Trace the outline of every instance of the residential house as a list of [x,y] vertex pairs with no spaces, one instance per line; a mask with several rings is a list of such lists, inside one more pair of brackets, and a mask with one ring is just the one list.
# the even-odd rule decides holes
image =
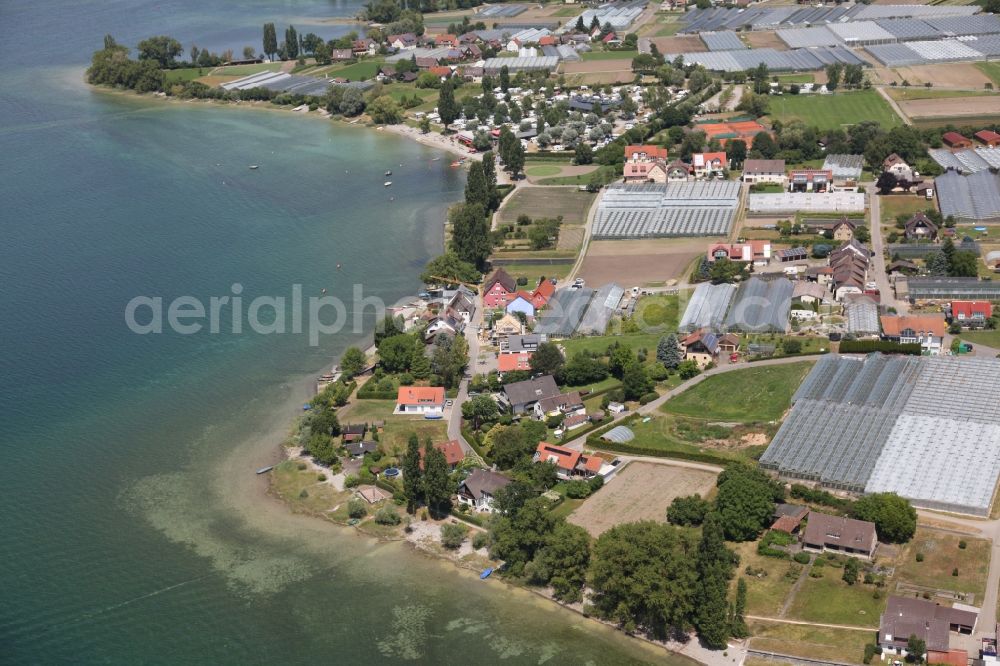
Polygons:
[[940,354],[943,344],[943,339],[946,332],[946,322],[943,313],[934,314],[883,316],[880,319],[883,331],[883,339],[904,343],[919,343],[924,354],[935,355]]
[[523,333],[523,326],[520,321],[516,316],[509,314],[505,314],[493,322],[492,335],[493,339],[498,340],[513,335],[519,335]]
[[508,384],[503,387],[504,397],[515,415],[519,415],[529,411],[533,411],[536,403],[544,399],[559,396],[561,393],[552,375],[543,375],[543,376],[519,382]]
[[497,369],[500,374],[513,371],[531,371],[530,360],[533,355],[530,351],[514,354],[499,354],[497,358]]
[[889,596],[887,600],[885,612],[881,615],[878,636],[878,645],[885,652],[896,655],[904,654],[911,634],[924,641],[927,650],[935,652],[948,652],[950,643],[950,632],[972,634],[978,620],[978,612],[971,607],[957,605],[953,607],[944,606],[931,601],[916,597]]
[[718,243],[710,245],[707,254],[708,261],[712,263],[723,258],[733,261],[752,262],[756,265],[767,265],[772,255],[772,247],[770,241],[764,240],[752,240],[736,244]]
[[770,529],[792,534],[797,532],[802,522],[809,513],[809,508],[805,506],[785,503],[776,505],[773,522]]
[[778,249],[774,254],[780,263],[786,263],[798,261],[805,261],[808,257],[808,250],[805,248],[800,246],[798,247]]
[[332,62],[344,62],[353,60],[355,56],[352,49],[345,48],[343,49],[332,49],[330,52],[330,58]]
[[790,192],[812,192],[821,193],[828,192],[832,186],[833,174],[832,170],[816,169],[799,169],[790,171],[788,182]]
[[841,242],[848,242],[854,239],[855,234],[858,224],[845,216],[829,227],[830,237],[834,240]]
[[[811,266],[806,268],[805,275],[806,279],[822,285],[828,285],[832,283],[833,279],[833,268],[830,266]],[[778,251],[780,254],[781,250]]]
[[990,302],[986,301],[952,301],[950,304],[950,320],[955,323],[967,328],[985,328],[986,322],[992,315],[992,306]]
[[523,45],[522,42],[515,38],[513,38],[506,42],[504,49],[506,51],[515,53],[519,53]]
[[451,77],[454,71],[450,67],[435,65],[427,69],[428,72],[444,81]]
[[533,352],[537,349],[540,344],[548,342],[548,338],[547,334],[536,334],[510,335],[501,339],[500,346],[500,354],[510,353]]
[[667,174],[665,166],[662,162],[626,162],[624,166],[623,173],[625,183],[662,183],[667,182]]
[[796,281],[793,286],[793,299],[799,299],[801,302],[809,304],[817,302],[824,302],[828,300],[830,294],[824,286],[814,282],[806,281]]
[[933,240],[937,238],[938,232],[938,227],[923,211],[919,211],[905,222],[904,229],[904,235],[909,240]]
[[884,160],[882,167],[883,171],[890,173],[896,178],[897,182],[904,183],[912,183],[915,179],[913,169],[908,163],[895,153],[893,153]]
[[719,340],[716,334],[703,329],[694,332],[683,339],[680,344],[684,352],[684,360],[694,360],[699,368],[704,368],[715,361],[719,351]]
[[710,153],[696,153],[692,155],[692,167],[695,178],[705,178],[715,176],[722,176],[724,171],[728,168],[728,162],[725,152],[714,152]]
[[483,299],[484,307],[492,309],[505,308],[512,294],[516,293],[516,281],[503,268],[499,268],[485,281]]
[[478,511],[490,513],[493,509],[493,501],[498,491],[511,483],[511,479],[499,473],[483,469],[476,469],[460,484],[457,495],[459,502],[470,506]]
[[363,424],[346,424],[341,427],[341,433],[342,441],[345,443],[361,441],[366,433],[366,425],[362,423]]
[[545,307],[555,292],[555,286],[551,280],[542,279],[536,287],[531,296],[531,300],[536,310]]
[[660,146],[652,145],[630,145],[625,147],[625,159],[626,163],[644,162],[649,163],[659,160],[665,160],[669,157],[667,149]]
[[728,333],[721,336],[718,340],[720,353],[721,352],[730,354],[738,352],[740,345],[740,339],[738,335],[730,333]]
[[874,553],[878,542],[874,523],[855,519],[828,515],[810,510],[802,539],[803,547],[808,550],[829,551],[870,559]]
[[457,36],[449,34],[441,34],[434,37],[435,46],[441,48],[441,47],[456,48],[459,46],[460,42]]
[[958,133],[953,131],[943,133],[942,140],[945,145],[953,150],[962,150],[972,148],[973,144],[971,140]]
[[470,323],[476,311],[476,294],[464,286],[460,286],[449,300],[445,310],[445,314],[461,321],[466,325]]
[[361,38],[354,41],[352,46],[352,50],[355,56],[374,56],[378,51],[378,44],[373,40],[369,38]]
[[752,184],[763,183],[775,183],[783,186],[787,181],[785,162],[783,159],[748,159],[744,161],[741,179],[743,182]]
[[995,148],[1000,147],[1000,133],[990,130],[984,130],[974,133],[974,138],[987,147]]
[[[576,412],[565,416],[561,426],[563,433],[568,432],[584,426],[591,421],[591,415],[589,415],[585,412]],[[603,416],[596,419],[598,422]]]
[[530,293],[522,291],[519,291],[514,294],[507,304],[505,309],[508,314],[519,312],[529,317],[534,317],[536,309]]
[[842,300],[849,293],[863,293],[867,280],[868,270],[870,262],[870,250],[854,238],[829,254],[829,267],[831,271],[831,282],[836,300]]
[[601,42],[606,45],[614,45],[621,44],[621,40],[617,36],[615,32],[611,32],[604,36],[601,40]]
[[427,56],[421,56],[414,59],[416,64],[419,69],[424,70],[428,70],[433,67],[438,67],[438,61],[436,58]]
[[[465,452],[457,439],[444,442],[433,443],[433,446],[443,453],[447,464],[450,470],[454,471],[457,467],[465,458]],[[426,452],[425,448],[422,444],[419,450],[420,460],[420,468],[423,469]]]
[[533,457],[535,463],[551,463],[555,465],[557,470],[557,476],[562,479],[590,478],[600,473],[603,463],[602,459],[594,455],[588,456],[577,450],[557,446],[544,442],[540,442]]
[[666,171],[666,182],[683,182],[690,179],[692,172],[691,166],[684,162],[678,159],[673,161],[665,167]]
[[887,272],[891,275],[895,274],[914,275],[919,272],[919,267],[915,262],[900,259],[892,262],[887,268]]
[[443,314],[432,319],[424,331],[424,337],[425,341],[431,341],[438,335],[442,333],[454,336],[463,332],[465,328],[465,324],[462,320],[447,314]]
[[403,386],[398,389],[397,402],[393,414],[440,414],[444,411],[445,403],[445,389],[441,387],[425,387]]
[[363,457],[365,454],[374,453],[378,447],[378,443],[373,441],[356,441],[344,445],[345,450],[350,457],[355,458]]
[[387,39],[388,44],[393,48],[397,50],[414,50],[417,46],[418,40],[415,34],[411,33],[402,33],[404,34],[390,35]]
[[534,411],[537,418],[541,419],[550,416],[556,416],[560,414],[585,413],[585,409],[583,401],[579,393],[574,391],[569,393],[562,393],[556,396],[542,399],[537,402],[534,407]]

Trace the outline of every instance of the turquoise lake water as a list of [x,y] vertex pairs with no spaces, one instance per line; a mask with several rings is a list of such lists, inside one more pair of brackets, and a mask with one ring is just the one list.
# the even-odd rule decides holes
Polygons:
[[[239,282],[245,296],[288,296],[296,283],[307,294],[349,295],[353,283],[389,301],[415,291],[420,268],[439,247],[446,203],[461,197],[464,175],[447,167],[447,156],[378,132],[285,113],[152,101],[92,91],[82,84],[83,67],[107,31],[127,45],[161,32],[215,50],[259,44],[260,25],[267,20],[332,37],[347,28],[317,23],[319,17],[353,14],[358,4],[327,2],[252,2],[16,0],[0,3],[0,200],[3,238],[0,248],[0,485],[4,490],[0,526],[0,663],[364,663],[377,660],[437,663],[632,663],[662,656],[522,591],[479,579],[396,544],[380,544],[316,520],[291,515],[266,493],[253,469],[274,459],[278,442],[308,392],[306,380],[359,336],[327,336],[314,348],[304,334],[135,335],[125,326],[124,307],[135,296],[225,296]],[[381,172],[394,170],[391,202]]]

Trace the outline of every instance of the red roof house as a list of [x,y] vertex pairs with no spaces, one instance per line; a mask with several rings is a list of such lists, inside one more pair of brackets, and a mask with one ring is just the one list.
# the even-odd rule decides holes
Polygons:
[[965,326],[976,325],[983,326],[992,315],[992,306],[990,302],[984,301],[951,301],[951,312],[953,321]]
[[951,131],[942,134],[942,140],[944,144],[953,149],[964,149],[972,147],[972,141],[957,132]]
[[459,44],[459,39],[455,35],[447,34],[440,35],[435,35],[434,41],[437,46],[444,47],[457,47]]
[[651,162],[657,160],[663,160],[667,159],[668,153],[667,149],[663,147],[654,145],[630,145],[625,148],[625,162]]
[[536,309],[544,307],[555,292],[555,287],[550,280],[542,280],[532,294],[531,300]]
[[552,46],[558,44],[557,38],[553,35],[545,35],[538,40],[538,46]]
[[424,414],[443,411],[445,404],[445,389],[441,387],[425,387],[403,386],[398,389],[397,404],[394,413],[399,414]]
[[974,138],[989,147],[1000,147],[1000,134],[991,130],[982,130],[975,133]]
[[445,78],[449,78],[452,74],[452,68],[445,66],[434,66],[427,69],[427,71],[434,75],[438,77]]
[[512,298],[513,294],[516,290],[516,281],[502,268],[498,268],[487,280],[484,285],[484,307],[492,309],[504,308]]
[[602,465],[602,460],[596,456],[588,456],[579,451],[549,444],[545,442],[540,442],[534,456],[534,462],[552,462],[557,468],[557,473],[561,478],[584,477],[592,477],[599,473]]
[[514,371],[525,371],[530,370],[530,360],[533,354],[530,352],[522,352],[513,354],[500,354],[497,359],[498,370],[500,373]]
[[[449,467],[453,470],[465,459],[465,453],[457,439],[444,442],[436,443],[432,446],[442,452]],[[425,449],[422,445],[419,450],[420,460],[420,468],[423,470],[425,454]]]

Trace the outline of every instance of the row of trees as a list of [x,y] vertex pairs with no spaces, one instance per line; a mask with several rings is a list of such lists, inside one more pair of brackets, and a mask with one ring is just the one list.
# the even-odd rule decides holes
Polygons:
[[429,438],[425,441],[422,453],[417,435],[410,434],[407,449],[402,461],[403,483],[403,492],[407,502],[407,509],[411,514],[420,503],[427,506],[433,517],[438,518],[448,515],[451,505],[452,485],[448,465],[444,453],[434,445]]

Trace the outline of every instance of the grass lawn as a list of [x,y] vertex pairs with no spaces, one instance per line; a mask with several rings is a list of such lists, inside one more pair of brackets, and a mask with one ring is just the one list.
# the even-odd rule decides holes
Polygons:
[[[727,444],[739,441],[743,435],[755,433],[765,441],[775,432],[777,428],[727,428],[723,426],[709,426],[705,420],[669,415],[652,416],[648,421],[639,420],[631,422],[628,426],[636,436],[626,445],[660,452],[665,457],[671,457],[673,453],[683,457],[695,454],[709,454],[723,460],[748,460],[752,454],[760,451],[760,447],[750,447],[738,448]],[[726,446],[706,446],[705,442],[727,442]]]
[[191,68],[184,68],[163,70],[165,75],[165,80],[167,84],[184,82],[193,80],[208,74],[212,68],[199,68],[193,67]]
[[815,81],[815,76],[811,73],[790,73],[788,74],[780,74],[774,75],[777,77],[778,81],[784,84],[794,84],[811,83]]
[[561,167],[553,165],[540,165],[536,166],[530,166],[525,169],[526,176],[551,176],[559,174],[561,171]]
[[561,8],[554,12],[550,14],[550,16],[557,17],[574,17],[582,13],[581,9],[573,6],[567,6]]
[[[578,386],[566,386],[562,387],[564,391],[568,391],[575,390],[575,391],[586,390],[592,393],[612,388],[617,388],[620,384],[620,380],[610,376],[602,380],[594,383]],[[587,404],[588,400],[584,401],[588,408],[588,411],[595,411],[600,408],[601,397],[593,398],[597,404],[593,405]]]
[[679,295],[670,295],[656,294],[641,297],[637,304],[633,319],[639,324],[640,328],[648,328],[653,327],[668,331],[675,331],[678,327],[680,315],[679,300]]
[[923,211],[934,207],[934,202],[918,196],[906,194],[907,195],[893,195],[879,196],[879,202],[881,214],[881,223],[890,227],[894,226],[896,217],[901,214],[905,214],[910,216],[919,211]]
[[[777,616],[787,596],[802,570],[802,565],[787,560],[757,555],[757,541],[730,545],[740,557],[740,570],[731,583],[731,593],[734,598],[738,578],[743,578],[747,586],[747,614],[772,617]],[[756,575],[747,575],[744,570],[749,565]]]
[[1000,62],[994,61],[989,62],[982,62],[976,63],[976,66],[988,77],[993,81],[994,85],[1000,87]]
[[821,623],[877,627],[880,615],[885,608],[886,598],[884,591],[881,599],[875,599],[873,594],[875,590],[874,586],[861,584],[849,585],[841,579],[842,569],[830,566],[820,568],[824,577],[818,578],[807,577],[798,591],[788,613],[788,618],[798,620]]
[[281,68],[283,63],[277,62],[275,63],[265,63],[241,65],[235,65],[215,68],[211,72],[212,75],[221,76],[245,76],[265,71],[278,72]]
[[[757,621],[750,621],[749,627],[753,636],[751,640],[751,648],[817,660],[826,660],[861,664],[864,654],[864,644],[874,642],[875,632],[870,632],[832,629],[828,628]],[[782,662],[767,661],[770,666],[774,666]]]
[[[992,545],[989,540],[967,537],[918,527],[916,535],[899,558],[896,572],[897,578],[913,584],[958,592],[971,592],[976,594],[977,604],[984,594]],[[924,562],[916,562],[917,552],[923,553]],[[958,548],[961,540],[966,541],[966,549]],[[952,576],[952,571],[956,568],[960,571],[958,576]]]
[[[326,511],[339,503],[344,502],[351,496],[351,492],[339,492],[331,484],[318,481],[318,474],[314,468],[308,467],[304,470],[298,470],[298,462],[289,460],[277,465],[272,472],[272,487],[280,496],[291,503],[294,510],[321,516],[328,517]],[[304,489],[306,497],[301,496]]]
[[503,265],[504,270],[509,273],[512,277],[517,278],[522,276],[528,279],[529,284],[536,284],[541,277],[553,278],[562,278],[567,275],[572,267],[573,263],[572,259],[568,259],[565,263],[541,264],[511,263]]
[[345,78],[354,81],[374,78],[382,64],[382,60],[365,60],[341,67],[330,69],[327,73],[332,77]]
[[709,377],[699,384],[666,402],[661,409],[667,413],[713,420],[747,422],[763,422],[780,419],[789,406],[792,395],[813,366],[811,361],[783,365],[750,367]]
[[435,442],[447,439],[447,422],[443,420],[428,420],[421,417],[396,415],[391,414],[396,403],[392,400],[353,399],[351,403],[338,413],[338,419],[341,424],[354,423],[370,423],[377,420],[385,420],[385,430],[380,436],[379,440],[390,455],[395,455],[404,452],[411,433],[416,433],[422,443],[429,436]]
[[602,165],[595,170],[585,174],[570,176],[557,176],[548,178],[544,178],[538,182],[539,185],[552,186],[574,186],[587,185],[592,182],[596,174],[602,184],[607,184],[619,178],[619,174],[616,166]]
[[572,512],[578,508],[584,503],[585,499],[574,499],[566,498],[554,509],[549,513],[556,518],[567,518]]
[[887,87],[885,89],[891,98],[897,101],[907,101],[929,99],[938,99],[960,97],[972,97],[985,96],[996,94],[988,91],[961,91],[923,88],[911,88]]
[[884,127],[890,127],[902,124],[901,120],[876,90],[864,90],[838,93],[830,95],[811,94],[807,95],[786,95],[769,99],[769,117],[773,120],[779,120],[785,123],[794,120],[799,120],[824,130],[840,128],[847,125],[853,125],[866,120],[874,120]]
[[[562,214],[564,224],[584,224],[596,194],[585,192],[572,188],[555,189],[526,187],[518,189],[506,201],[500,213],[500,224],[514,224],[518,216],[523,213],[533,218],[554,218]],[[539,165],[528,169],[558,169],[548,165]]]
[[606,60],[633,60],[638,54],[638,50],[615,50],[613,51],[593,51],[582,53],[581,57],[583,61]]
[[959,337],[963,340],[972,343],[973,345],[980,344],[989,347],[1000,348],[1000,330],[983,330],[981,331],[973,331],[963,332]]
[[643,348],[647,349],[649,359],[655,358],[655,349],[662,334],[649,334],[613,335],[580,337],[565,340],[561,343],[565,349],[567,356],[571,356],[577,352],[582,351],[604,353],[610,344],[617,341],[629,346],[635,351]]

